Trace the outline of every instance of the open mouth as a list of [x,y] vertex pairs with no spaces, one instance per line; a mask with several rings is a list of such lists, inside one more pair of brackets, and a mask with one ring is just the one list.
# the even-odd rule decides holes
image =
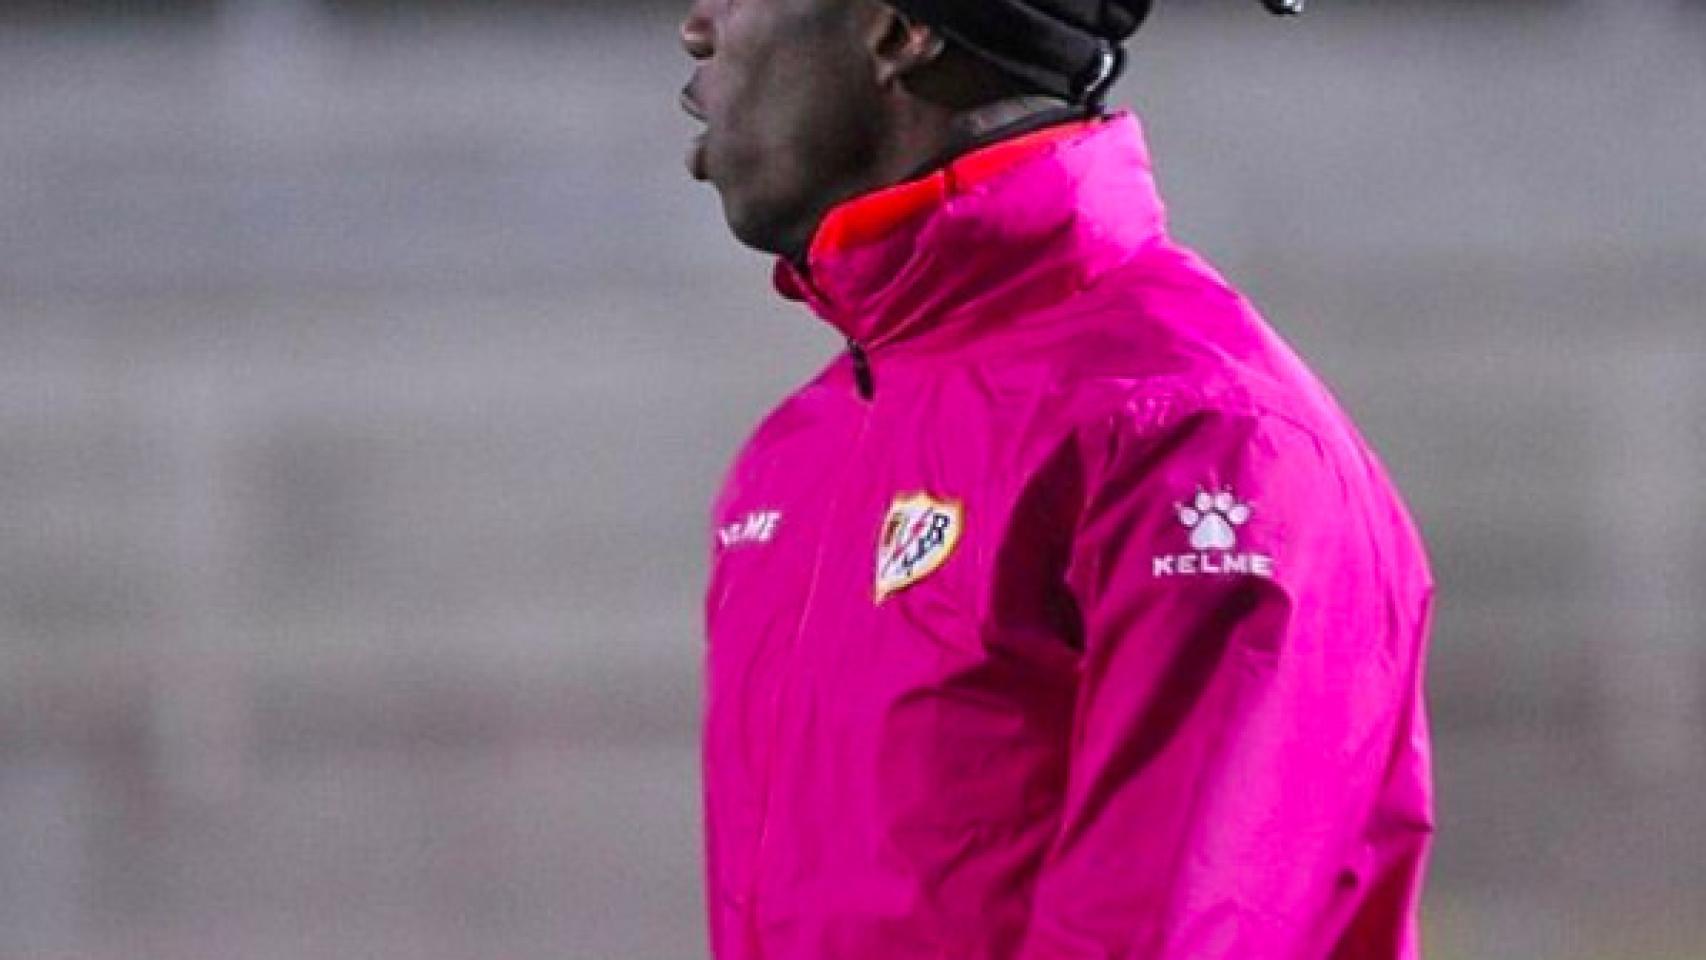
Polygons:
[[680,98],[681,109],[689,116],[702,123],[706,123],[706,118],[704,108],[700,106],[689,88],[685,88],[681,91]]
[[[709,178],[706,166],[708,129],[697,134],[691,141],[687,151],[686,162],[689,174],[696,180],[703,181]],[[708,124],[704,109],[694,98],[689,88],[682,91],[680,99],[681,108],[687,115],[702,124]]]

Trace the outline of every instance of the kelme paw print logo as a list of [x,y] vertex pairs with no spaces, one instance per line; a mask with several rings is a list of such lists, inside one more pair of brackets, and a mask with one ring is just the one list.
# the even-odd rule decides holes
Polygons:
[[[1275,576],[1275,559],[1270,554],[1246,550],[1239,552],[1239,529],[1252,521],[1254,509],[1249,503],[1241,502],[1230,486],[1216,489],[1199,486],[1193,498],[1187,503],[1176,503],[1174,507],[1179,523],[1189,531],[1189,542],[1192,552],[1152,556],[1152,576],[1158,580],[1197,577],[1249,576],[1270,579]],[[1271,537],[1273,530],[1258,531]]]
[[1191,504],[1176,505],[1178,517],[1183,525],[1191,530],[1190,546],[1197,551],[1231,551],[1237,547],[1236,528],[1245,525],[1253,515],[1249,505],[1238,501],[1232,490],[1228,488],[1214,493],[1200,488]]

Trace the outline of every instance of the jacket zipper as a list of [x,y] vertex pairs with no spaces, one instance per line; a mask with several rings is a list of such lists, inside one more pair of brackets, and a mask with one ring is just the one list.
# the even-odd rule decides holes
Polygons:
[[861,398],[868,402],[874,398],[875,386],[874,376],[867,349],[850,336],[847,340],[847,346],[851,359],[856,387]]
[[[874,375],[870,362],[867,348],[849,335],[846,339],[847,348],[851,359],[857,392],[862,400],[869,402],[874,399],[875,387]],[[823,295],[816,286],[811,274],[809,263],[801,262],[795,264],[797,278],[816,299],[823,300]]]

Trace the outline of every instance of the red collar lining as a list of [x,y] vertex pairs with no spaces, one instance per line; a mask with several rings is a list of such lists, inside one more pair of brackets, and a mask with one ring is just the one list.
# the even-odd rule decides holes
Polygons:
[[898,228],[942,206],[950,198],[989,181],[1059,143],[1095,126],[1097,119],[1058,125],[991,145],[963,155],[944,168],[919,179],[884,188],[846,202],[830,211],[814,238],[808,258],[810,262],[875,242]]

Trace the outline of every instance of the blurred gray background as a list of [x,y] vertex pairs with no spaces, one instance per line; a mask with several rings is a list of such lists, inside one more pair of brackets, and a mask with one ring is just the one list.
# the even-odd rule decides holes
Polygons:
[[[0,960],[702,958],[696,736],[705,509],[727,458],[760,413],[837,349],[828,327],[770,295],[767,264],[727,240],[713,195],[683,178],[681,156],[694,125],[675,111],[688,68],[674,41],[681,4],[301,1],[39,2],[0,5]],[[1146,115],[1177,231],[1224,267],[1331,381],[1406,488],[1434,549],[1442,591],[1431,674],[1443,821],[1427,908],[1433,958],[1706,958],[1706,124],[1706,4],[1669,0],[1330,2],[1300,24],[1274,24],[1246,0],[1162,3],[1119,96]]]

